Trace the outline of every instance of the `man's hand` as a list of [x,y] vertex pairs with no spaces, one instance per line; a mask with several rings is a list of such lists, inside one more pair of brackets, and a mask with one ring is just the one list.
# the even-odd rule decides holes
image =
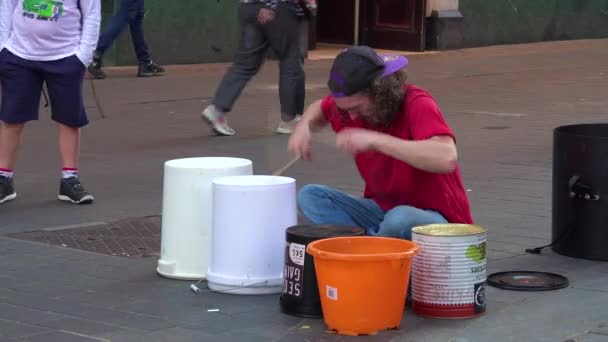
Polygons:
[[288,150],[295,154],[300,156],[304,160],[311,161],[311,132],[308,122],[299,122],[294,131],[290,137],[288,143]]
[[338,149],[352,154],[356,154],[368,151],[374,149],[374,144],[381,135],[381,134],[374,131],[357,128],[345,128],[337,134],[336,143]]
[[271,21],[274,20],[275,16],[275,12],[273,10],[266,8],[261,8],[259,11],[257,18],[258,22],[263,25],[266,24]]

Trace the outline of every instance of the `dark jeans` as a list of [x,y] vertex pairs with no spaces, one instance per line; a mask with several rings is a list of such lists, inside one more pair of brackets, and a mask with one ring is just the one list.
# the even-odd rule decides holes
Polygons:
[[123,31],[127,23],[129,24],[131,36],[137,58],[140,64],[148,64],[151,59],[148,51],[148,47],[145,41],[143,28],[144,8],[144,0],[121,0],[121,5],[119,11],[113,16],[100,37],[97,48],[98,52],[103,55],[110,47],[119,34]]
[[290,4],[279,3],[274,20],[264,25],[260,24],[257,20],[257,16],[263,5],[252,3],[240,5],[239,14],[241,35],[238,50],[233,64],[225,75],[216,92],[213,102],[215,106],[225,111],[230,111],[246,84],[257,74],[267,55],[268,48],[272,48],[279,61],[279,96],[283,120],[291,120],[296,115],[303,114],[305,91],[305,76],[303,68],[304,59],[300,45],[301,33],[301,25],[299,20]]

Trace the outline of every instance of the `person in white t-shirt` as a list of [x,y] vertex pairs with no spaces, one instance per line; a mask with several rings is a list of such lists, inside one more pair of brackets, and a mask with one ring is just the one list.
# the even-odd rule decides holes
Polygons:
[[82,88],[86,67],[91,63],[100,28],[100,0],[1,0],[0,5],[0,79],[2,87],[2,102],[0,110],[0,203],[17,198],[12,177],[23,129],[27,121],[38,120],[38,112],[43,84],[46,84],[52,109],[52,118],[58,125],[59,145],[62,167],[59,195],[60,200],[78,204],[92,203],[94,198],[81,184],[78,173],[78,166],[80,146],[80,128],[88,123],[83,100]]

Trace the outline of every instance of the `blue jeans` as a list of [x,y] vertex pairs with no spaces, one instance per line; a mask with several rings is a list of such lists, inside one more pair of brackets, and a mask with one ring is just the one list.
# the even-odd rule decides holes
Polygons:
[[143,28],[144,8],[144,0],[121,0],[121,5],[119,11],[111,19],[109,23],[101,35],[97,47],[98,54],[102,55],[108,50],[118,36],[123,30],[127,24],[129,24],[132,41],[139,64],[143,65],[148,64],[151,60],[148,50],[148,47],[145,41]]
[[436,211],[420,209],[406,205],[398,206],[388,211],[384,211],[374,200],[350,195],[329,187],[320,185],[305,185],[298,194],[298,205],[304,216],[314,224],[330,224],[356,226],[366,229],[367,235],[389,237],[411,240],[411,231],[413,227],[429,224],[447,223],[446,219]]

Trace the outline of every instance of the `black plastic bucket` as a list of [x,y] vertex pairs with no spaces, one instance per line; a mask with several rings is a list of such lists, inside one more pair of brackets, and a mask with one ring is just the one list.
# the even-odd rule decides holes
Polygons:
[[571,257],[598,260],[608,260],[608,124],[581,124],[557,127],[554,131],[553,169],[552,192],[552,232],[553,250],[559,254]]
[[280,298],[281,309],[284,313],[296,316],[317,318],[322,316],[322,311],[313,257],[306,252],[306,248],[308,244],[317,240],[328,238],[346,236],[360,236],[365,234],[364,228],[334,225],[299,225],[290,227],[286,231],[286,245],[284,275],[284,283],[283,292]]

